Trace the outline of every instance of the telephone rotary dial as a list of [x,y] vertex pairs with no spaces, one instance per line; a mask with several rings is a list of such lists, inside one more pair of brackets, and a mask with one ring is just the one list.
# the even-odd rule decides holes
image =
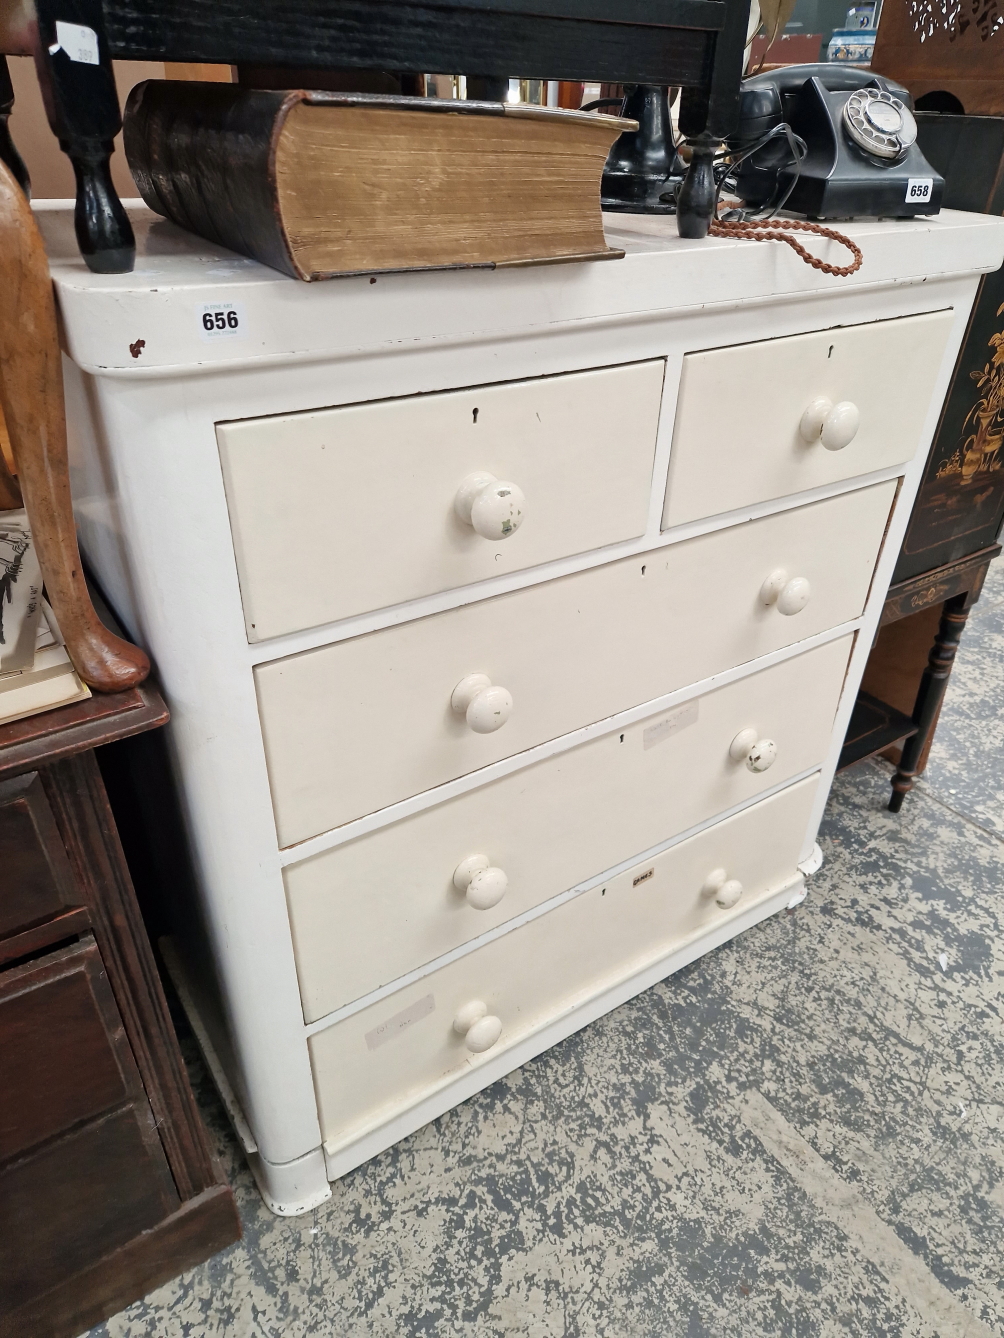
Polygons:
[[[739,125],[728,146],[736,158],[763,143],[734,170],[734,191],[754,210],[769,208],[783,200],[783,208],[815,218],[835,219],[862,216],[901,217],[939,213],[945,182],[926,160],[917,144],[917,128],[908,91],[888,78],[857,68],[825,63],[786,67],[746,79],[741,88]],[[796,165],[790,140],[777,129],[786,124],[805,147],[804,158]]]

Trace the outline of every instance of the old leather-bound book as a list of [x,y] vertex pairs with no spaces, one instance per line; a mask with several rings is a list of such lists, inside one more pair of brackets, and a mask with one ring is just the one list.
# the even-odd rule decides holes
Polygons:
[[615,258],[624,254],[606,246],[600,213],[600,179],[607,153],[617,135],[634,122],[558,109],[348,93],[258,90],[212,83],[149,80],[134,87],[125,112],[125,148],[133,175],[146,204],[176,224],[297,278],[309,280],[369,272]]

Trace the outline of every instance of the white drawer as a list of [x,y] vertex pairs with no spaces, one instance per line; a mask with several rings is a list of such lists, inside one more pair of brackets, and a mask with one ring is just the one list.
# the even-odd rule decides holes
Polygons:
[[[482,1001],[489,1015],[501,1020],[501,1035],[484,1056],[495,1056],[573,1007],[750,908],[796,876],[796,867],[817,784],[812,776],[428,975],[420,981],[314,1035],[309,1041],[322,1130],[329,1152],[430,1094],[483,1060],[453,1027],[455,1017],[473,1001]],[[742,895],[732,908],[724,909],[703,890],[709,874],[719,869],[742,885]]]
[[[917,448],[954,315],[951,310],[688,354],[684,357],[662,528],[821,486],[911,460]],[[810,442],[799,433],[803,411],[818,397],[835,405],[850,401],[858,411],[859,425],[851,441],[839,447],[854,421],[835,415],[824,437],[834,449],[825,448],[818,435]]]
[[[219,425],[217,431],[249,641],[256,641],[398,603],[641,535],[646,527],[664,368],[660,360],[573,374]],[[479,471],[517,485],[525,497],[519,527],[503,540],[488,539],[458,517],[453,503],[463,479]]]
[[[862,610],[896,488],[891,481],[515,592],[259,666],[255,675],[279,841],[284,847],[514,754],[855,618]],[[493,733],[476,733],[451,706],[453,690],[466,676],[478,673],[511,692],[514,704],[509,722]],[[777,569],[808,579],[812,592],[806,607],[790,617],[761,602],[761,584]]]
[[[286,869],[286,887],[305,1021],[314,1021],[600,872],[823,762],[854,636],[848,636],[551,758]],[[482,855],[508,879],[502,899],[490,907],[475,908],[453,881],[454,870],[472,855]],[[757,772],[728,752],[735,736],[748,727],[777,746],[770,768]]]

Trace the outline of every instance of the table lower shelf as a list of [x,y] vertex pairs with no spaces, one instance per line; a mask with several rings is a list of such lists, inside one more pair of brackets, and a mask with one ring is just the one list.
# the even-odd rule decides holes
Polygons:
[[916,734],[918,727],[909,716],[868,693],[861,691],[858,695],[841,752],[837,770],[842,770]]

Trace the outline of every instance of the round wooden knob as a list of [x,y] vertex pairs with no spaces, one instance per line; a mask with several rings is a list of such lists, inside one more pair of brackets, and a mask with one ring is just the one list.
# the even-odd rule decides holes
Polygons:
[[756,741],[750,750],[745,760],[747,768],[752,772],[759,773],[766,771],[772,766],[777,756],[777,747],[774,741],[768,738],[763,738]]
[[805,577],[795,577],[786,583],[777,598],[777,609],[782,615],[793,616],[806,607],[811,595],[811,585]]
[[736,762],[744,762],[747,758],[751,749],[755,746],[758,738],[758,732],[753,727],[747,727],[739,732],[730,743],[729,754],[731,759]]
[[508,884],[507,876],[502,869],[491,865],[486,855],[476,854],[462,861],[454,871],[453,880],[455,887],[465,892],[468,905],[477,910],[489,910],[499,903],[505,894]]
[[751,727],[747,727],[738,733],[731,742],[729,750],[730,758],[736,762],[743,762],[751,772],[762,772],[767,770],[773,765],[777,755],[777,747],[773,740],[759,737],[757,731]]
[[510,693],[502,687],[493,685],[486,674],[472,674],[466,676],[454,689],[451,698],[451,704],[454,711],[465,716],[469,727],[476,733],[485,734],[496,731],[507,722],[513,707],[513,700]]
[[522,490],[512,482],[499,480],[489,473],[480,471],[468,475],[462,482],[454,500],[454,508],[459,518],[487,540],[500,541],[509,537],[520,527],[525,515],[526,501]]
[[723,868],[715,868],[707,877],[701,889],[701,895],[708,899],[714,898],[717,904],[724,908],[729,908],[737,903],[743,891],[742,884],[737,880],[728,878],[727,870]]
[[728,909],[735,905],[743,894],[743,886],[738,880],[729,879],[722,885],[715,898],[717,906]]
[[805,577],[791,577],[785,568],[776,568],[764,581],[760,590],[760,601],[768,607],[776,605],[779,612],[786,616],[791,616],[801,611],[808,604],[811,594],[811,585]]
[[453,1022],[453,1030],[464,1038],[468,1049],[476,1054],[490,1049],[498,1040],[502,1029],[501,1019],[488,1013],[487,1006],[482,1000],[472,1000],[459,1010]]
[[841,401],[835,404],[827,397],[821,396],[812,400],[803,413],[799,425],[799,434],[806,443],[820,442],[827,450],[834,451],[841,450],[853,440],[860,427],[860,412],[852,401]]
[[726,868],[717,868],[709,873],[701,889],[701,895],[706,898],[716,897],[728,878]]

